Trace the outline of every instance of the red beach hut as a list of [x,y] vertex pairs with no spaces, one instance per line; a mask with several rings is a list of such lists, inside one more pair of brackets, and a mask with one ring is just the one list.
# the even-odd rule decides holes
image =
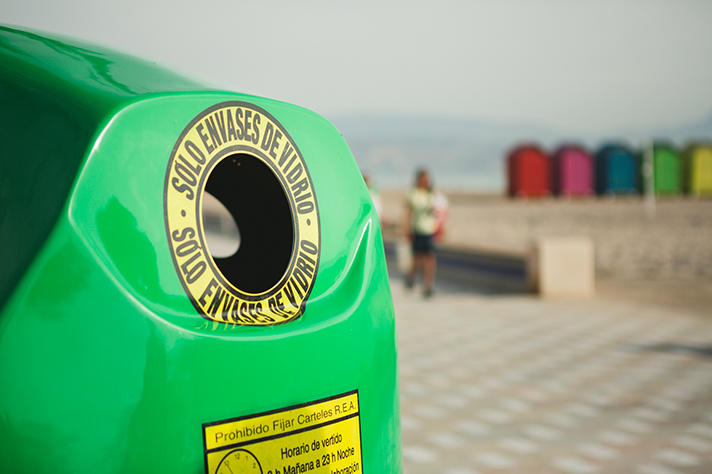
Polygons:
[[593,156],[580,146],[570,145],[563,145],[552,155],[552,187],[554,194],[568,196],[587,196],[593,194],[594,186],[594,167]]
[[523,145],[515,148],[510,152],[507,158],[508,192],[509,196],[532,197],[538,197],[551,195],[552,190],[551,181],[551,159],[539,147],[532,145]]

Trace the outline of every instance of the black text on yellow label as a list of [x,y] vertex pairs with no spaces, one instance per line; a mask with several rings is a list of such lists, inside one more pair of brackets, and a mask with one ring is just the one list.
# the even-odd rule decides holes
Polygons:
[[[201,316],[214,321],[242,325],[276,325],[294,320],[302,314],[316,277],[320,253],[320,227],[317,202],[311,179],[305,162],[297,146],[282,125],[266,111],[250,103],[233,101],[222,103],[203,111],[184,130],[173,149],[168,166],[164,188],[164,206],[169,245],[178,275],[191,301]],[[289,203],[293,224],[294,240],[290,262],[284,275],[276,285],[261,293],[250,293],[237,288],[222,274],[212,258],[206,244],[202,215],[202,204],[207,178],[220,161],[236,153],[248,154],[259,159],[268,166],[279,180]]]
[[319,401],[265,413],[203,425],[203,430],[206,474],[240,473],[289,474],[310,472],[316,474],[354,474],[362,472],[362,465],[358,392],[354,391]]

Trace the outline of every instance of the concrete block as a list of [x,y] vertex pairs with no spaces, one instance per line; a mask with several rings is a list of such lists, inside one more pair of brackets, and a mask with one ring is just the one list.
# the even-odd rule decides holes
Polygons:
[[593,241],[586,237],[549,237],[540,239],[534,244],[529,261],[528,271],[530,288],[545,298],[557,298],[584,299],[593,297],[595,293],[595,258]]

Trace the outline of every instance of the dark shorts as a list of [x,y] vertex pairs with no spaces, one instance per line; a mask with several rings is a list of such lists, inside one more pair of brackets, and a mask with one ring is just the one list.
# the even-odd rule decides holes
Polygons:
[[414,254],[418,254],[431,253],[435,251],[432,235],[415,234],[413,238],[412,245],[412,250]]

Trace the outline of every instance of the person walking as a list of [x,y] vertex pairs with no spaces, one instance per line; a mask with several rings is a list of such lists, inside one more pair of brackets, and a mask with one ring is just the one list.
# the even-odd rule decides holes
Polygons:
[[422,293],[427,298],[432,296],[436,270],[436,259],[434,243],[434,236],[438,228],[438,221],[436,213],[436,195],[433,191],[431,179],[427,170],[419,169],[416,173],[416,185],[409,193],[406,200],[406,215],[404,221],[404,231],[406,238],[411,241],[413,257],[411,267],[405,278],[405,284],[408,289],[413,288],[416,276],[422,267],[423,272],[422,281]]

